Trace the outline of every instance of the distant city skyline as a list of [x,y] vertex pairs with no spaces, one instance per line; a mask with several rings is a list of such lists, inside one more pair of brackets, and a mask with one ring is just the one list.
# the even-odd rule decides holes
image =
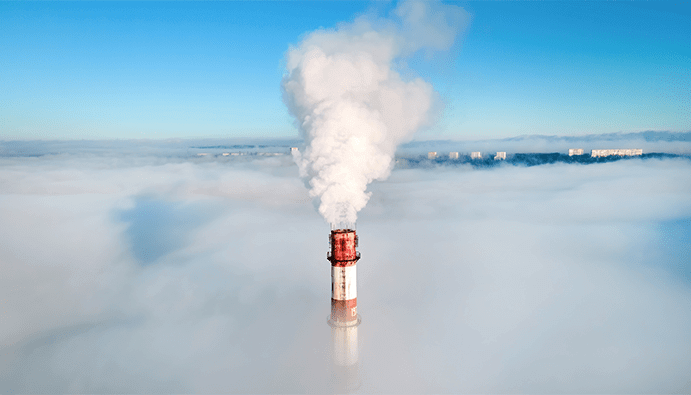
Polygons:
[[[385,2],[263,2],[103,3],[1,2],[0,13],[0,139],[145,139],[222,137],[239,138],[297,138],[297,131],[281,99],[280,83],[284,72],[284,53],[307,33],[319,28],[334,28],[363,14],[386,17],[396,4]],[[564,136],[653,130],[679,132],[691,131],[691,12],[688,4],[665,2],[589,3],[458,2],[470,15],[470,25],[449,53],[419,54],[399,65],[404,75],[417,75],[431,82],[446,105],[436,125],[416,138],[484,139],[541,134]]]

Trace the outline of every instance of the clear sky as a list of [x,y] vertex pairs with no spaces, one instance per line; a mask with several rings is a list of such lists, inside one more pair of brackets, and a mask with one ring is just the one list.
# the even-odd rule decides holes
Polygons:
[[[290,44],[297,44],[304,34],[321,27],[329,28],[366,12],[386,16],[395,4],[386,2],[247,2],[0,2],[0,139],[75,139],[229,137],[297,137],[297,132],[281,99],[280,83],[284,70],[283,57]],[[568,135],[652,130],[691,131],[691,5],[687,2],[456,2],[472,15],[470,25],[449,53],[412,59],[408,64],[422,77],[432,82],[447,105],[437,126],[418,137],[466,139],[508,137],[529,134]]]

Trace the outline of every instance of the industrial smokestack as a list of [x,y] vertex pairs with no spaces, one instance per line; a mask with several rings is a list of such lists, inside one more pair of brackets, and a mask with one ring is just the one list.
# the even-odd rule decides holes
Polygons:
[[361,255],[356,250],[358,238],[354,229],[336,229],[331,231],[330,238],[330,250],[327,254],[327,258],[331,263],[332,292],[331,297],[331,312],[328,322],[331,327],[332,341],[333,381],[338,392],[347,392],[358,388],[360,384],[359,375],[358,346],[358,326],[361,321],[360,317],[357,313],[357,285],[356,264]]
[[327,254],[327,258],[331,263],[332,292],[331,305],[331,313],[330,322],[340,325],[343,324],[352,324],[358,319],[357,310],[357,294],[356,271],[356,263],[360,259],[360,255],[356,250],[358,239],[355,231],[351,229],[337,229],[331,231],[330,238],[330,250]]
[[338,389],[349,391],[357,380],[358,353],[357,330],[360,320],[357,310],[356,264],[359,259],[356,234],[354,230],[358,212],[364,208],[372,194],[366,188],[373,180],[386,180],[394,166],[394,155],[398,145],[411,139],[416,131],[431,124],[439,98],[430,83],[400,71],[405,60],[421,50],[432,51],[449,49],[460,29],[467,25],[470,16],[461,8],[436,1],[401,1],[388,19],[360,17],[351,23],[341,24],[335,29],[320,29],[306,35],[299,44],[290,48],[286,54],[286,72],[282,81],[283,99],[305,141],[305,146],[291,151],[312,197],[317,199],[319,212],[332,227],[328,257],[331,264],[332,285],[331,312],[328,322],[332,329],[333,361],[344,375],[341,379],[346,384]]

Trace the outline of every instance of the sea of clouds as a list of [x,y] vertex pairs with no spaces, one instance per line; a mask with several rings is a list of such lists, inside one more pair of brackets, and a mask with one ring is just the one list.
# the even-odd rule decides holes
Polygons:
[[[329,227],[316,211],[289,155],[232,160],[166,158],[164,148],[131,149],[125,157],[117,155],[123,143],[114,151],[79,150],[40,156],[0,157],[0,393],[139,393],[143,392],[246,393],[328,393],[330,274],[327,256]],[[360,361],[362,393],[526,392],[553,393],[689,393],[691,387],[691,160],[681,159],[640,159],[588,165],[501,166],[490,169],[457,168],[395,169],[387,181],[371,184],[372,198],[357,220],[362,258],[358,264]]]

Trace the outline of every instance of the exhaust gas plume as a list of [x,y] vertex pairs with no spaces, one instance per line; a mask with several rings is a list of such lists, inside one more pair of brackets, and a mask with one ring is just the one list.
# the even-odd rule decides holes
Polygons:
[[405,79],[394,69],[396,63],[422,49],[445,50],[451,46],[460,28],[466,24],[468,14],[460,7],[430,2],[401,2],[394,11],[391,20],[375,20],[363,16],[348,24],[344,24],[335,29],[321,29],[308,34],[297,47],[291,47],[287,53],[287,73],[282,83],[284,101],[297,122],[298,127],[305,140],[304,151],[294,153],[301,175],[309,184],[310,196],[319,198],[319,211],[327,221],[337,228],[350,228],[356,221],[357,214],[367,203],[371,194],[365,190],[370,182],[387,178],[393,166],[393,158],[397,145],[412,138],[413,133],[428,123],[436,97],[433,87],[421,78]]

